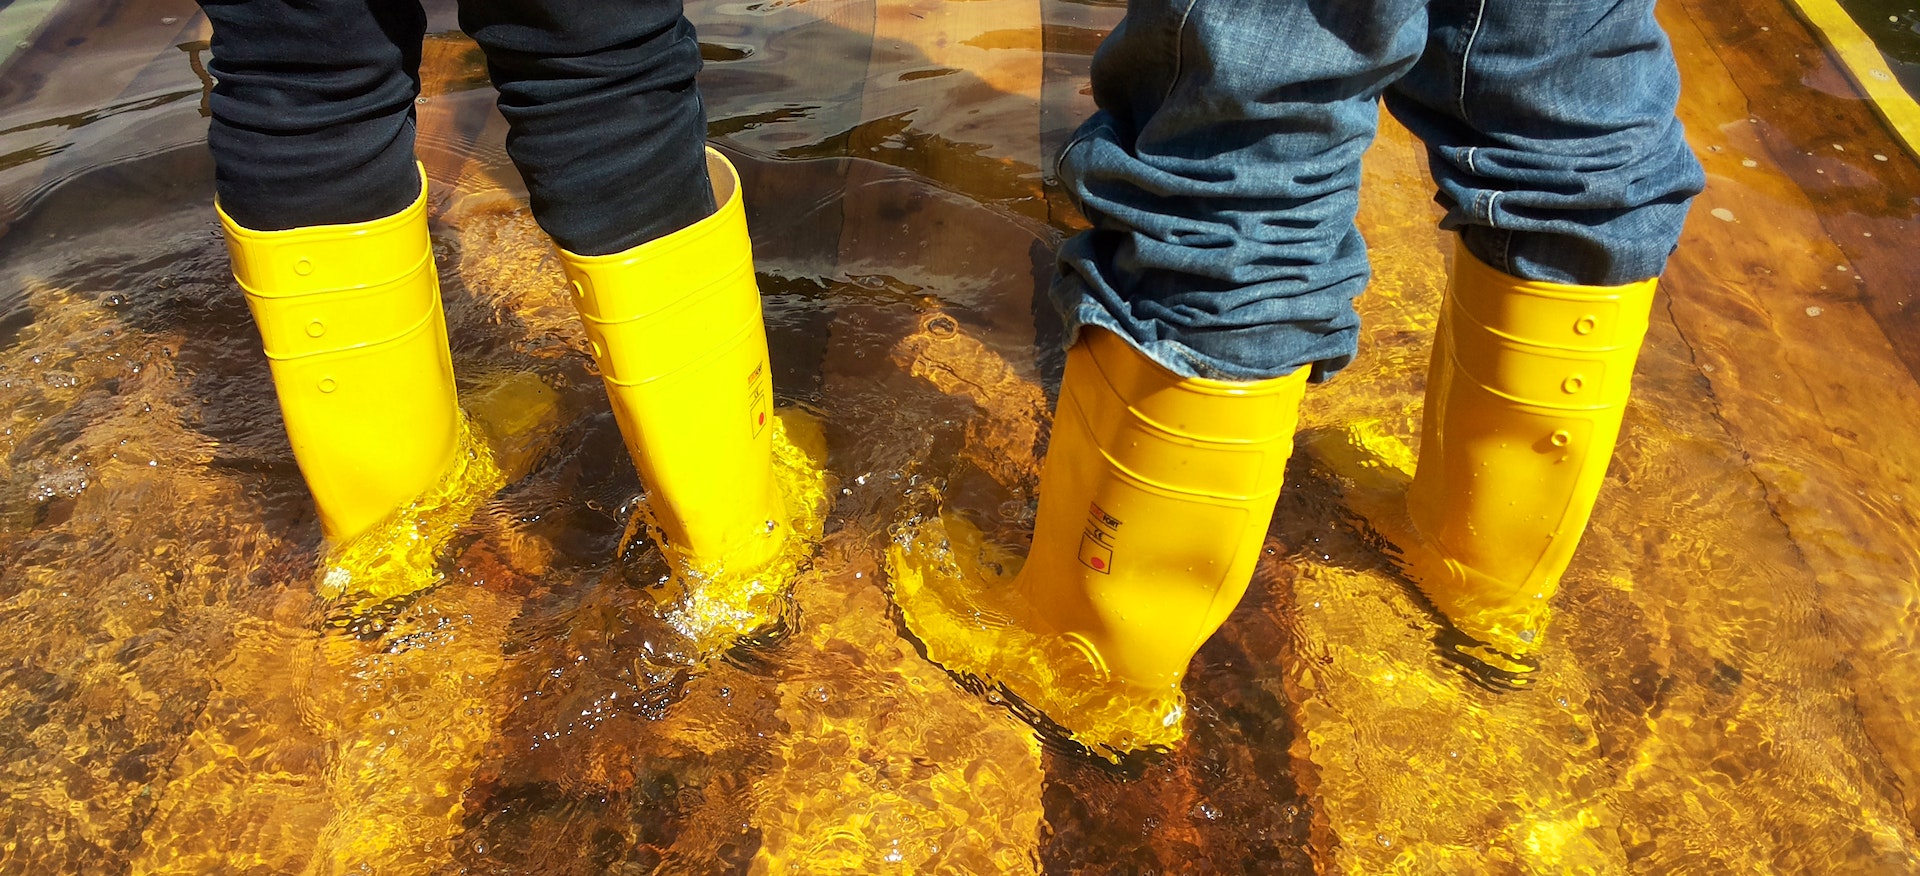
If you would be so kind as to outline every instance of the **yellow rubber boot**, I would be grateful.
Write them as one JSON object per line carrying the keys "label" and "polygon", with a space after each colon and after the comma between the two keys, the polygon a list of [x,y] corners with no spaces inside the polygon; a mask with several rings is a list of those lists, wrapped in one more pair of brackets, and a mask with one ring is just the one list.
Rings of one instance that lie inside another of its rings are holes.
{"label": "yellow rubber boot", "polygon": [[765,562],[782,546],[780,496],[773,477],[773,401],[766,339],[737,175],[725,157],[709,149],[706,156],[718,211],[694,225],[620,253],[592,257],[563,252],[563,263],[624,439],[650,494],[649,505],[671,548],[695,568],[709,573],[749,570]]}
{"label": "yellow rubber boot", "polygon": [[260,332],[293,452],[318,508],[327,539],[337,542],[352,539],[435,484],[455,458],[461,426],[439,288],[427,227],[424,171],[420,196],[400,213],[370,222],[262,232],[245,228],[219,210],[234,270]]}
{"label": "yellow rubber boot", "polygon": [[1247,586],[1283,482],[1309,369],[1257,383],[1182,378],[1163,369],[1115,334],[1089,327],[1069,353],[1048,453],[1043,468],[1034,542],[1017,579],[1042,623],[1074,644],[1106,675],[1147,696],[1174,696],[1191,658],[1234,608]]}
{"label": "yellow rubber boot", "polygon": [[1409,517],[1424,544],[1407,557],[1417,583],[1437,608],[1464,633],[1513,655],[1525,655],[1538,639],[1546,619],[1547,606],[1585,528],[1614,449],[1655,290],[1655,279],[1611,288],[1522,281],[1485,265],[1460,247],[1441,316],[1428,377],[1421,449],[1407,500]]}

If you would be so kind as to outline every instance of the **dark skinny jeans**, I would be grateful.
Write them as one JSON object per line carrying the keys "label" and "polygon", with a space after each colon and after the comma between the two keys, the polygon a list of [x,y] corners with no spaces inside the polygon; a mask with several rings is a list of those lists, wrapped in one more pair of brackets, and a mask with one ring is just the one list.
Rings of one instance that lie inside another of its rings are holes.
{"label": "dark skinny jeans", "polygon": [[[703,157],[706,120],[694,79],[702,64],[693,28],[683,15],[681,0],[460,0],[460,25],[483,49],[508,127],[507,150],[526,182],[535,219],[562,247],[585,256],[617,252],[688,226],[714,209]],[[199,0],[213,25],[210,148],[215,158],[217,197],[228,214],[248,229],[267,230],[369,221],[400,212],[421,193],[414,155],[414,116],[426,15],[413,0]]]}

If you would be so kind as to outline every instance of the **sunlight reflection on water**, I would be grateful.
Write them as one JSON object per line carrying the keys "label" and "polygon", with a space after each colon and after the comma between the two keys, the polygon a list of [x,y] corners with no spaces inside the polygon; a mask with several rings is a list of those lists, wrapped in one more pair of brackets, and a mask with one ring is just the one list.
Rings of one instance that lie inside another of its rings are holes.
{"label": "sunlight reflection on water", "polygon": [[[420,124],[456,367],[469,398],[508,375],[535,375],[554,406],[518,477],[459,529],[440,563],[440,587],[344,627],[311,587],[320,538],[212,218],[192,5],[157,1],[86,25],[75,48],[24,51],[4,78],[0,324],[0,689],[0,872],[320,872],[631,873],[790,872],[1914,872],[1920,704],[1920,527],[1911,513],[1920,413],[1903,298],[1919,172],[1869,123],[1816,157],[1851,115],[1811,132],[1792,104],[1756,106],[1733,84],[1738,27],[1793,21],[1756,8],[1712,19],[1683,3],[1665,10],[1690,81],[1683,114],[1714,180],[1657,305],[1621,449],[1549,631],[1540,682],[1522,693],[1482,689],[1439,655],[1436,623],[1347,508],[1353,486],[1298,452],[1254,587],[1187,679],[1189,739],[1169,753],[1111,768],[1051,742],[924,660],[891,608],[880,561],[890,529],[934,493],[1005,549],[1022,550],[1048,387],[1059,377],[1058,323],[1033,300],[1072,217],[1043,160],[1087,110],[1085,65],[1116,4],[809,1],[698,6],[714,135],[741,163],[781,399],[821,418],[836,488],[821,550],[795,586],[787,627],[704,660],[674,629],[658,551],[621,541],[641,486],[628,463],[549,248],[527,215],[472,44],[449,32],[430,39]],[[1390,124],[1369,159],[1362,223],[1376,256],[1361,361],[1307,400],[1308,440],[1359,423],[1412,440],[1449,241],[1434,229],[1418,144]]]}

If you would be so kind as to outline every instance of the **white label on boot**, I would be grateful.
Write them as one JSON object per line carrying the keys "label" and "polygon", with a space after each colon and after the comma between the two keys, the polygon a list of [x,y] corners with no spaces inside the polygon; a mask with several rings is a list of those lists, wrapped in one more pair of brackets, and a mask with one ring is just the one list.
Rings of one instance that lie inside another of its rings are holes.
{"label": "white label on boot", "polygon": [[1113,549],[1121,522],[1107,514],[1096,504],[1089,503],[1089,516],[1080,546],[1079,558],[1083,565],[1102,574],[1111,574],[1113,562]]}
{"label": "white label on boot", "polygon": [[765,428],[770,418],[769,394],[767,383],[764,377],[766,366],[764,362],[755,368],[748,378],[750,388],[748,410],[750,421],[750,435],[757,440]]}

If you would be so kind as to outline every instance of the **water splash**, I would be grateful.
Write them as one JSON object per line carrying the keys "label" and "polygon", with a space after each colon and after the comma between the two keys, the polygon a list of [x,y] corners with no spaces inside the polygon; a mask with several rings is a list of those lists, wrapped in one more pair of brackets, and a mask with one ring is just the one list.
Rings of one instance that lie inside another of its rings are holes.
{"label": "water splash", "polygon": [[351,615],[358,615],[381,603],[404,598],[441,583],[445,576],[437,567],[439,557],[460,526],[506,482],[488,446],[475,439],[473,425],[463,415],[454,460],[438,481],[424,493],[363,532],[332,548],[322,561],[315,585],[317,591],[328,599],[339,600]]}
{"label": "water splash", "polygon": [[986,541],[976,526],[944,508],[939,514],[911,518],[896,528],[886,555],[891,592],[908,629],[923,644],[928,658],[960,677],[965,685],[999,698],[1045,733],[1071,741],[1115,763],[1131,753],[1167,748],[1181,740],[1185,699],[1178,687],[1150,691],[1122,683],[1095,665],[1065,638],[1048,632],[1014,580],[1022,561],[1009,548]]}
{"label": "water splash", "polygon": [[[1343,505],[1371,535],[1374,546],[1417,586],[1429,581],[1445,584],[1458,575],[1412,524],[1405,502],[1417,461],[1414,451],[1380,419],[1359,419],[1337,428],[1309,429],[1299,440],[1314,459],[1343,481]],[[1434,610],[1433,619],[1442,629],[1435,638],[1443,655],[1455,660],[1479,682],[1500,687],[1520,687],[1528,684],[1539,667],[1532,653],[1541,643],[1538,632],[1546,629],[1551,617],[1547,600],[1516,606],[1501,604],[1451,617]]]}
{"label": "water splash", "polygon": [[790,613],[788,594],[793,581],[809,563],[820,541],[831,483],[825,467],[826,441],[818,419],[803,411],[790,408],[776,411],[773,438],[775,482],[781,495],[784,520],[771,522],[767,537],[781,542],[768,561],[748,568],[735,569],[696,563],[673,548],[653,522],[644,502],[635,510],[627,541],[637,529],[647,529],[670,563],[665,620],[690,641],[696,653],[713,655],[757,634],[767,637],[785,627]]}

